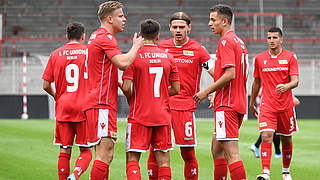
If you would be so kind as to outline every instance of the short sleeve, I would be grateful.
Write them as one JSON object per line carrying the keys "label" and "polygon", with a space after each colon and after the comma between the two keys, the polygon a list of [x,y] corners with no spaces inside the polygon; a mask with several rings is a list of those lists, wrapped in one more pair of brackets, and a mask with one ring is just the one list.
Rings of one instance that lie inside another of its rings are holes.
{"label": "short sleeve", "polygon": [[101,45],[105,54],[107,55],[108,59],[112,59],[115,55],[122,54],[122,53],[118,45],[116,38],[114,37],[110,34],[106,34],[105,36],[107,36],[100,39],[102,40]]}
{"label": "short sleeve", "polygon": [[126,79],[133,80],[134,72],[134,63],[133,63],[123,72],[122,79]]}
{"label": "short sleeve", "polygon": [[235,67],[235,53],[233,45],[229,40],[224,39],[219,42],[220,49],[219,50],[219,51],[221,59],[221,68],[223,69],[229,67]]}
{"label": "short sleeve", "polygon": [[257,57],[255,57],[254,60],[253,64],[254,62],[254,73],[253,74],[254,78],[260,78],[260,74],[259,69]]}
{"label": "short sleeve", "polygon": [[293,55],[290,60],[289,69],[289,74],[290,76],[295,75],[299,75],[299,71],[297,58],[296,54],[293,54]]}
{"label": "short sleeve", "polygon": [[53,68],[52,62],[53,60],[53,56],[52,54],[49,58],[49,59],[43,74],[42,79],[48,81],[48,82],[52,82],[54,81]]}
{"label": "short sleeve", "polygon": [[178,69],[174,60],[172,56],[169,57],[171,57],[170,59],[171,65],[171,69],[169,79],[169,81],[180,81],[180,77],[179,74]]}

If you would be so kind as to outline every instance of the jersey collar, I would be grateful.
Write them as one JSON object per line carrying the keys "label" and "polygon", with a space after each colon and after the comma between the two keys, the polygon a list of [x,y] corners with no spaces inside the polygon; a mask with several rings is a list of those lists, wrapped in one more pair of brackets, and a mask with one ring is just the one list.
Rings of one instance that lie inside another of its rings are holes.
{"label": "jersey collar", "polygon": [[70,42],[68,43],[67,44],[67,45],[80,44],[79,42]]}
{"label": "jersey collar", "polygon": [[282,48],[281,48],[279,53],[276,55],[272,55],[272,53],[271,55],[270,48],[268,52],[272,59],[273,58],[277,58],[282,52]]}
{"label": "jersey collar", "polygon": [[179,48],[183,48],[181,47],[188,43],[190,38],[188,36],[187,39],[185,43],[181,45],[180,46],[176,45],[176,43],[173,37],[173,42],[175,46],[175,47]]}

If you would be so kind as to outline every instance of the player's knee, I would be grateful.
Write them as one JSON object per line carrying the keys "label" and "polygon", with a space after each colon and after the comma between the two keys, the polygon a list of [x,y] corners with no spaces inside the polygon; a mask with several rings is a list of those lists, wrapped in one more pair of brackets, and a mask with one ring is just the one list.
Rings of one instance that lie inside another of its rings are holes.
{"label": "player's knee", "polygon": [[181,148],[181,155],[184,161],[189,161],[196,160],[194,148],[192,147],[188,148],[190,147],[186,148]]}
{"label": "player's knee", "polygon": [[273,132],[269,132],[265,131],[267,132],[262,132],[261,135],[262,138],[262,142],[272,142],[273,140],[273,135],[274,133]]}

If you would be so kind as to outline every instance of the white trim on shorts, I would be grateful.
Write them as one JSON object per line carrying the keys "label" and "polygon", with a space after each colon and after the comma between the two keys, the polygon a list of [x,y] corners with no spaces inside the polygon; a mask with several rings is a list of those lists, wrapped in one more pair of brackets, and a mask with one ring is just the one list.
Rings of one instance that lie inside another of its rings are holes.
{"label": "white trim on shorts", "polygon": [[262,129],[264,130],[259,130],[260,134],[261,132],[270,131],[275,132],[277,130],[273,129]]}

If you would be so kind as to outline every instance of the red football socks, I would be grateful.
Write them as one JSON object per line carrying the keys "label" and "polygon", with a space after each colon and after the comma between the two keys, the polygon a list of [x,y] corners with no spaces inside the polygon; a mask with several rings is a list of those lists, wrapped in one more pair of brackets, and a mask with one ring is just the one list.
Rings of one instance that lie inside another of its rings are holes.
{"label": "red football socks", "polygon": [[58,174],[59,180],[66,180],[68,178],[70,171],[70,159],[71,155],[69,154],[60,152],[58,162]]}
{"label": "red football socks", "polygon": [[158,165],[156,161],[154,151],[152,147],[150,149],[150,153],[148,158],[147,167],[148,165],[148,170],[149,180],[157,180],[158,178]]}
{"label": "red football socks", "polygon": [[158,173],[159,173],[158,176],[159,174],[158,180],[171,180],[171,168],[169,167],[160,167]]}
{"label": "red football socks", "polygon": [[282,145],[282,155],[283,153],[282,157],[283,156],[282,160],[283,164],[283,168],[286,170],[283,170],[289,172],[289,167],[291,162],[292,156],[292,143],[288,146],[284,146],[283,142]]}
{"label": "red football socks", "polygon": [[228,167],[227,162],[225,158],[216,158],[218,159],[214,159],[214,180],[225,180],[227,179]]}
{"label": "red football socks", "polygon": [[74,171],[73,172],[74,176],[75,174],[76,179],[80,179],[79,178],[83,172],[85,172],[87,169],[89,165],[92,158],[92,152],[89,150],[84,150],[86,151],[82,151],[79,156],[76,162]]}
{"label": "red football socks", "polygon": [[271,143],[262,142],[261,145],[261,156],[262,168],[262,172],[265,173],[269,174],[270,172],[271,161],[272,153],[272,143],[270,142]]}
{"label": "red football socks", "polygon": [[105,163],[104,162],[99,160],[95,160],[92,167],[90,176],[90,180],[108,180],[109,169],[109,165]]}
{"label": "red football socks", "polygon": [[237,161],[229,165],[230,175],[232,180],[246,180],[246,175],[243,163],[240,159],[240,161]]}
{"label": "red football socks", "polygon": [[186,180],[197,180],[198,178],[198,164],[197,160],[195,156],[195,153],[194,148],[180,148],[181,150],[181,154],[184,161],[185,161],[184,174]]}
{"label": "red football socks", "polygon": [[129,180],[141,180],[141,177],[139,163],[136,161],[129,161],[127,164],[126,168],[126,172],[127,178]]}

